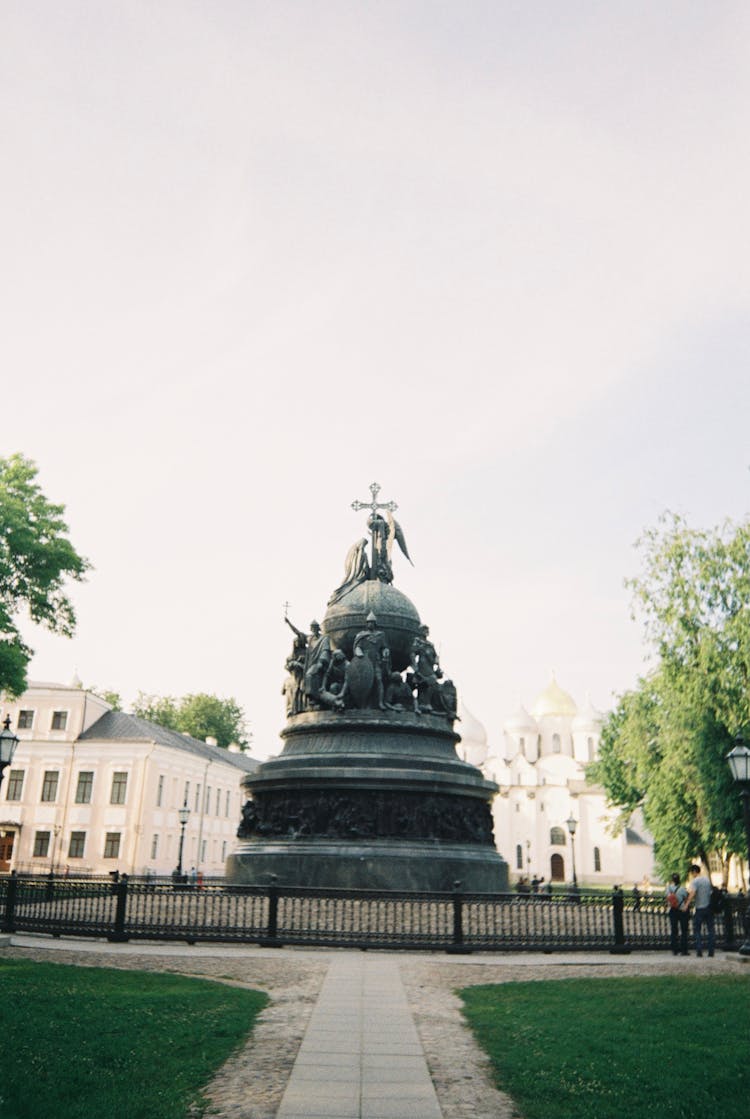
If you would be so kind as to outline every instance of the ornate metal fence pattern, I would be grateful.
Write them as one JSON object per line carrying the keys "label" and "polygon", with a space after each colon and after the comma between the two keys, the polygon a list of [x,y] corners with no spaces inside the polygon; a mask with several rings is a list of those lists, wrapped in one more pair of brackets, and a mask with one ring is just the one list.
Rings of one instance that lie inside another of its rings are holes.
{"label": "ornate metal fence pattern", "polygon": [[[632,948],[669,950],[669,919],[663,897],[646,896],[634,901],[615,891],[612,895],[584,893],[549,895],[435,893],[332,890],[293,888],[274,884],[267,887],[236,886],[218,878],[195,884],[168,879],[40,877],[14,874],[0,878],[0,924],[4,931],[105,938],[115,942],[135,939],[296,945],[439,950],[457,952],[490,951],[602,951],[625,952]],[[736,948],[748,907],[744,898],[726,898],[724,913],[716,916],[716,938],[719,948]]]}

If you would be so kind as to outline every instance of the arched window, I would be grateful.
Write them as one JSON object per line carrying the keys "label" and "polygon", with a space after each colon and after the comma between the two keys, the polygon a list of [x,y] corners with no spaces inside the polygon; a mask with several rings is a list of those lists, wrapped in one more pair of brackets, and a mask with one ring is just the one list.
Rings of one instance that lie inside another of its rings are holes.
{"label": "arched window", "polygon": [[594,861],[594,872],[601,872],[601,861],[600,848],[595,846],[593,851]]}
{"label": "arched window", "polygon": [[521,753],[525,756],[525,737],[521,736],[519,742],[519,748]]}
{"label": "arched window", "polygon": [[550,833],[550,845],[566,845],[566,839],[565,832],[562,827],[556,826],[551,828]]}
{"label": "arched window", "polygon": [[516,844],[516,867],[519,871],[523,869],[523,850],[521,844]]}
{"label": "arched window", "polygon": [[552,737],[552,751],[555,755],[561,753],[561,739],[559,733],[554,733]]}

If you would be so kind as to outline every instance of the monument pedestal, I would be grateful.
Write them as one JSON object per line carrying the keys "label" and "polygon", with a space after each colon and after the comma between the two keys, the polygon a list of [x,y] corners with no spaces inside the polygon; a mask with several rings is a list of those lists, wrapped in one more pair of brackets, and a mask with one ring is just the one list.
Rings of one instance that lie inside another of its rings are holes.
{"label": "monument pedestal", "polygon": [[240,842],[227,864],[227,876],[236,883],[267,885],[275,875],[280,885],[332,888],[445,891],[453,889],[457,880],[465,892],[503,892],[508,886],[508,867],[494,847],[489,802],[497,789],[475,767],[458,759],[454,747],[459,738],[444,718],[435,715],[367,710],[336,713],[312,710],[292,717],[282,734],[285,744],[282,754],[246,777],[244,784],[249,797],[250,835]]}

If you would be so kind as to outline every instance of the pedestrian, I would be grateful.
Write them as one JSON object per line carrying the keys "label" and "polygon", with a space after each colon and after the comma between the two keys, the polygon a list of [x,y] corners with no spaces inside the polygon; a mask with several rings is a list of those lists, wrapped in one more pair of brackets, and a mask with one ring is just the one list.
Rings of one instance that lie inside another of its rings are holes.
{"label": "pedestrian", "polygon": [[637,885],[638,884],[634,884],[632,891],[633,905],[633,911],[635,912],[640,911],[641,905],[641,894]]}
{"label": "pedestrian", "polygon": [[670,926],[670,944],[672,955],[688,956],[688,926],[689,922],[688,903],[688,891],[685,886],[680,883],[680,876],[674,873],[667,887],[666,896]]}
{"label": "pedestrian", "polygon": [[714,957],[715,939],[714,916],[711,907],[712,884],[709,877],[702,873],[700,866],[694,864],[690,867],[691,881],[688,894],[688,906],[694,902],[695,906],[694,919],[694,934],[696,953],[696,957],[702,957],[703,951],[702,929],[705,924],[707,931],[707,953],[709,957]]}
{"label": "pedestrian", "polygon": [[191,866],[189,874],[190,879],[190,883],[192,886],[196,886],[197,876],[197,871],[195,866]]}

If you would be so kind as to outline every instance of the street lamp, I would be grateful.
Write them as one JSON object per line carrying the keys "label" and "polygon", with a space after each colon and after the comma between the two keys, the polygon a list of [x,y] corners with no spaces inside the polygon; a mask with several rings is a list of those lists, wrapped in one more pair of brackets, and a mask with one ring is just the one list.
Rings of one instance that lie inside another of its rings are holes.
{"label": "street lamp", "polygon": [[3,729],[0,733],[0,784],[1,786],[5,768],[11,764],[19,741],[18,737],[10,730],[10,716],[7,714],[3,724]]}
{"label": "street lamp", "polygon": [[190,810],[187,804],[187,798],[182,806],[178,811],[178,817],[180,822],[181,828],[178,856],[178,864],[176,873],[178,880],[182,880],[182,862],[184,839],[186,826],[190,815]]}
{"label": "street lamp", "polygon": [[[726,757],[734,780],[739,786],[743,804],[743,813],[746,835],[748,865],[750,865],[750,750],[745,744],[742,736],[738,735],[735,740],[735,746]],[[744,924],[745,932],[745,943],[739,948],[739,953],[744,956],[750,956],[750,922],[748,915],[750,911],[746,911]]]}
{"label": "street lamp", "polygon": [[573,890],[577,892],[577,879],[575,865],[574,838],[577,827],[577,820],[573,817],[571,812],[571,815],[566,822],[571,838],[572,875],[572,882]]}

